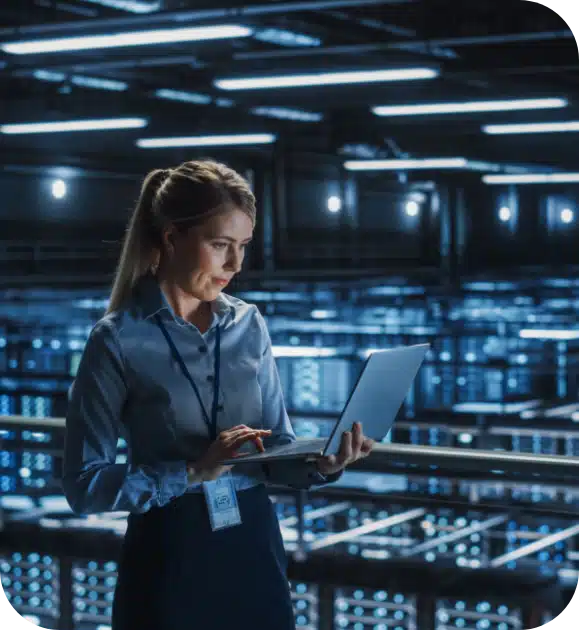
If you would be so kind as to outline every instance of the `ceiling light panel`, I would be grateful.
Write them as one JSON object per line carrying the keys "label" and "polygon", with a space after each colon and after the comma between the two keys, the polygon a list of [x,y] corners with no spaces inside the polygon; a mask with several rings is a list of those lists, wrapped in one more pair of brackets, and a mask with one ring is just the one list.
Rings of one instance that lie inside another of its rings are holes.
{"label": "ceiling light panel", "polygon": [[31,74],[35,79],[52,82],[63,83],[68,80],[72,84],[82,87],[94,89],[99,89],[113,91],[126,91],[129,87],[127,83],[115,80],[84,76],[85,75],[73,75],[69,77],[65,73],[49,71],[40,69],[35,71]]}
{"label": "ceiling light panel", "polygon": [[516,175],[485,175],[482,179],[485,184],[492,185],[527,184],[548,184],[571,183],[579,183],[579,173],[571,172],[565,173],[531,173]]}
{"label": "ceiling light panel", "polygon": [[405,170],[436,169],[462,169],[468,167],[468,161],[464,158],[432,158],[428,159],[411,159],[389,160],[352,160],[344,162],[344,169],[351,171],[369,171],[390,170],[394,171]]}
{"label": "ceiling light panel", "polygon": [[438,71],[430,68],[415,67],[415,68],[337,72],[322,72],[303,74],[296,74],[260,77],[230,78],[217,79],[215,83],[216,87],[226,90],[263,89],[318,86],[371,83],[428,79],[435,79],[438,75]]}
{"label": "ceiling light panel", "polygon": [[275,142],[276,138],[274,134],[236,134],[234,135],[222,135],[179,137],[155,138],[142,138],[137,141],[137,146],[148,149],[159,148],[190,147],[207,147],[268,144]]}
{"label": "ceiling light panel", "polygon": [[422,115],[455,114],[485,112],[519,111],[528,110],[566,108],[569,102],[563,98],[544,98],[542,99],[520,99],[464,102],[434,103],[378,106],[372,108],[373,113],[379,116],[407,116]]}
{"label": "ceiling light panel", "polygon": [[9,134],[23,134],[46,133],[87,131],[128,129],[135,129],[147,126],[147,120],[139,118],[124,118],[122,119],[103,119],[47,122],[11,124],[0,125],[0,133]]}
{"label": "ceiling light panel", "polygon": [[196,104],[210,104],[213,99],[209,96],[204,94],[191,92],[180,91],[168,89],[159,89],[155,91],[155,96],[158,98]]}
{"label": "ceiling light panel", "polygon": [[280,107],[256,107],[251,109],[250,112],[255,115],[284,120],[289,120],[301,122],[320,122],[323,118],[323,114],[319,113],[300,110],[296,109]]}
{"label": "ceiling light panel", "polygon": [[73,75],[70,80],[71,83],[77,86],[94,89],[98,89],[112,91],[126,91],[128,88],[128,84],[124,82],[114,80],[90,77],[79,75]]}
{"label": "ceiling light panel", "polygon": [[267,28],[254,33],[254,38],[260,41],[287,47],[316,47],[321,45],[321,40],[317,38],[287,30],[272,28]]}
{"label": "ceiling light panel", "polygon": [[4,52],[15,54],[57,53],[122,47],[214,40],[244,37],[250,36],[253,31],[248,27],[236,25],[217,25],[213,26],[153,30],[115,33],[100,35],[92,35],[51,39],[30,40],[4,43],[0,45]]}
{"label": "ceiling light panel", "polygon": [[494,135],[513,134],[553,133],[579,132],[579,121],[570,121],[568,122],[538,123],[518,124],[505,124],[487,125],[483,126],[483,131],[488,134]]}

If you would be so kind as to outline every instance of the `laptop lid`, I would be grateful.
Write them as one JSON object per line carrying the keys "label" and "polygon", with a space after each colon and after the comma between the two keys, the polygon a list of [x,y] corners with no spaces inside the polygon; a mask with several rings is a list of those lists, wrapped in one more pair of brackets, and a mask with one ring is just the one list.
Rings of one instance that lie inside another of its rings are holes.
{"label": "laptop lid", "polygon": [[369,356],[341,415],[324,449],[324,455],[330,455],[339,453],[342,434],[345,431],[350,431],[354,422],[361,422],[364,434],[376,441],[381,441],[389,432],[404,401],[429,348],[429,343],[376,351]]}

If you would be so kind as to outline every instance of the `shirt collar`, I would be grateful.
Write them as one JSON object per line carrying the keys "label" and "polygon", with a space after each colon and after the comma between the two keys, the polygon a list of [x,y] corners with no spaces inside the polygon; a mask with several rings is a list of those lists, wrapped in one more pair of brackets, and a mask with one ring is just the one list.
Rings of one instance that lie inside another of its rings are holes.
{"label": "shirt collar", "polygon": [[[177,321],[181,319],[176,315],[166,298],[160,287],[156,277],[150,270],[137,281],[134,290],[134,299],[136,303],[140,308],[143,318],[147,319],[158,313],[166,312],[171,317]],[[231,320],[235,321],[236,310],[231,298],[221,292],[216,299],[211,303],[212,312],[215,313],[220,321],[225,321],[226,317],[231,315]]]}

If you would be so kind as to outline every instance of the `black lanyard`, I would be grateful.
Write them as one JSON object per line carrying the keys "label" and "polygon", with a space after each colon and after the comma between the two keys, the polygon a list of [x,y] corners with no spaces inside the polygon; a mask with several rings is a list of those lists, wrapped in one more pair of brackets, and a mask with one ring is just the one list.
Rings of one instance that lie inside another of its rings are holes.
{"label": "black lanyard", "polygon": [[155,317],[158,325],[163,333],[171,350],[174,357],[180,365],[182,371],[184,375],[189,381],[196,395],[203,413],[204,419],[209,429],[210,436],[212,441],[216,439],[217,435],[217,420],[219,391],[220,369],[220,327],[216,326],[214,365],[214,376],[213,378],[214,390],[211,419],[208,415],[202,400],[198,389],[183,359],[166,328],[158,313]]}

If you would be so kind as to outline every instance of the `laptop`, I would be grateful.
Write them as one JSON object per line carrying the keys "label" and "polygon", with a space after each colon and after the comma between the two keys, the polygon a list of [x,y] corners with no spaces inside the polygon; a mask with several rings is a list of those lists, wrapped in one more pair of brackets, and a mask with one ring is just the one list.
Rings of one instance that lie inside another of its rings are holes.
{"label": "laptop", "polygon": [[334,455],[339,452],[343,432],[351,430],[355,421],[361,422],[364,435],[378,442],[388,434],[404,401],[430,346],[429,344],[416,345],[376,351],[368,357],[356,384],[329,438],[302,439],[286,444],[269,448],[263,453],[255,453],[241,454],[234,458],[224,460],[223,464],[235,464],[261,462],[284,459],[307,458]]}

